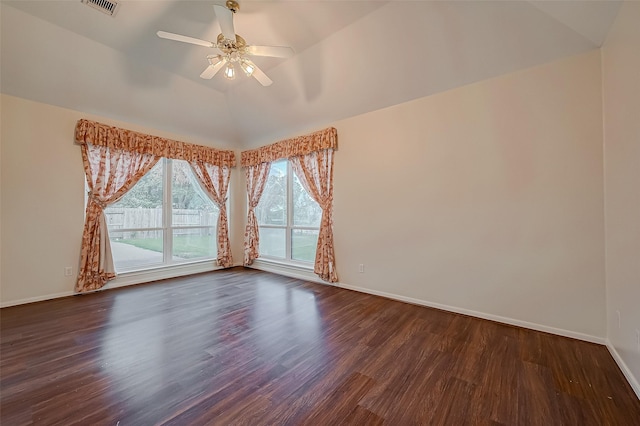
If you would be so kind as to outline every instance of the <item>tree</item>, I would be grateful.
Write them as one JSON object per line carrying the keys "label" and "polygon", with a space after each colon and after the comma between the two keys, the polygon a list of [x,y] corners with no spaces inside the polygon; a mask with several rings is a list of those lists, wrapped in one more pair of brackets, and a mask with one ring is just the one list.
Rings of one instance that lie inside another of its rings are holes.
{"label": "tree", "polygon": [[281,225],[286,224],[286,202],[287,198],[286,189],[287,182],[286,175],[278,170],[272,170],[265,185],[265,188],[258,206],[256,210],[256,215],[258,219],[259,223],[277,225]]}
{"label": "tree", "polygon": [[293,190],[292,194],[293,198],[293,206],[294,224],[300,226],[307,226],[314,227],[319,226],[322,214],[322,210],[317,202],[314,201],[304,188],[299,180],[296,176],[293,180]]}
{"label": "tree", "polygon": [[163,187],[162,183],[163,177],[162,159],[141,179],[137,182],[135,186],[128,191],[114,207],[145,208],[162,208],[163,192]]}
{"label": "tree", "polygon": [[[172,183],[171,192],[173,209],[217,210],[206,194],[199,188],[198,183],[187,162],[172,160]],[[134,208],[162,208],[163,198],[163,164],[165,160],[161,160],[113,207]]]}
{"label": "tree", "polygon": [[208,195],[203,192],[199,186],[200,185],[193,173],[189,165],[185,162],[178,162],[173,160],[172,193],[172,204],[173,208],[180,209],[211,210],[215,208]]}

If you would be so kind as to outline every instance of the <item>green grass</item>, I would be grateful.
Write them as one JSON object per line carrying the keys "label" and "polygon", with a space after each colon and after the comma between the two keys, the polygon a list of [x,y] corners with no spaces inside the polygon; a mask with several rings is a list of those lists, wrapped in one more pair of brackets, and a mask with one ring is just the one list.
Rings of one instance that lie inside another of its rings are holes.
{"label": "green grass", "polygon": [[136,247],[153,251],[162,253],[163,249],[163,243],[162,238],[149,239],[151,238],[143,239],[130,238],[128,239],[124,239],[116,240],[120,243],[128,244]]}
{"label": "green grass", "polygon": [[[178,257],[186,259],[209,257],[215,253],[215,247],[216,241],[214,236],[175,235],[173,238],[173,254]],[[315,258],[317,239],[316,235],[294,234],[292,244],[292,259],[304,261],[313,262]],[[131,238],[127,239],[118,240],[118,242],[131,245],[139,248],[161,253],[163,250],[163,245],[162,238]]]}
{"label": "green grass", "polygon": [[317,243],[317,236],[313,235],[306,235],[294,234],[292,240],[292,258],[296,260],[300,260],[305,261],[314,262],[315,258]]}
{"label": "green grass", "polygon": [[[173,255],[182,258],[187,259],[205,257],[211,257],[215,254],[216,240],[214,236],[175,235],[173,237]],[[162,253],[163,249],[163,243],[162,238],[150,238],[140,239],[132,238],[119,240],[119,242],[131,245],[140,248]]]}

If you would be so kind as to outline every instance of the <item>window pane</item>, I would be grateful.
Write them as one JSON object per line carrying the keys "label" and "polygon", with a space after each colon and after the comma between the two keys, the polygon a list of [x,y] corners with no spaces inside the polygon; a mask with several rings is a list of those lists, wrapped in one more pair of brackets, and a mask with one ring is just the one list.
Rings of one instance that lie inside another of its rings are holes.
{"label": "window pane", "polygon": [[160,160],[141,180],[116,203],[106,208],[105,212],[109,229],[154,228],[162,228],[163,180],[163,160]]}
{"label": "window pane", "polygon": [[187,260],[199,258],[212,258],[217,256],[217,247],[216,228],[197,228],[193,229],[174,229],[173,234],[173,261]]}
{"label": "window pane", "polygon": [[163,233],[159,230],[147,231],[143,230],[127,231],[119,231],[123,229],[148,228],[163,228],[163,160],[161,160],[132,188],[116,203],[106,208],[105,213],[109,230],[114,262],[117,270],[133,270],[163,264]]}
{"label": "window pane", "polygon": [[272,163],[270,170],[269,176],[259,203],[256,209],[256,214],[259,225],[287,225],[287,160],[283,160]]}
{"label": "window pane", "polygon": [[283,258],[286,258],[286,229],[280,228],[268,228],[260,227],[259,230],[260,236],[259,245],[260,255]]}
{"label": "window pane", "polygon": [[293,199],[292,201],[293,225],[296,226],[319,227],[321,222],[322,210],[317,202],[314,201],[303,187],[295,173],[293,175],[293,186],[292,193]]}
{"label": "window pane", "polygon": [[216,226],[219,212],[219,210],[207,195],[205,194],[193,173],[190,166],[186,161],[176,160],[172,160],[172,226]]}
{"label": "window pane", "polygon": [[137,269],[160,264],[163,262],[163,240],[162,231],[110,231],[110,238],[114,261],[117,270],[126,270]]}
{"label": "window pane", "polygon": [[319,232],[318,230],[306,230],[292,229],[292,236],[291,244],[292,248],[292,259],[297,260],[311,262],[315,261],[316,248]]}

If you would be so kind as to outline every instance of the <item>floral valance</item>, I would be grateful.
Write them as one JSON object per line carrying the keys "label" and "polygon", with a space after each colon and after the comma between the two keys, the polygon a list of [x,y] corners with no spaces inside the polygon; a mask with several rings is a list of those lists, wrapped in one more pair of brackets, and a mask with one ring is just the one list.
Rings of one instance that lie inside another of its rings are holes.
{"label": "floral valance", "polygon": [[160,157],[190,161],[199,161],[222,167],[235,167],[236,163],[235,155],[233,151],[222,150],[163,138],[107,125],[102,123],[82,119],[77,122],[75,134],[76,144],[89,144],[134,152],[150,154]]}
{"label": "floral valance", "polygon": [[306,135],[296,137],[255,149],[241,152],[241,163],[242,167],[247,167],[267,162],[272,162],[281,159],[305,155],[313,152],[325,150],[330,148],[337,149],[337,130],[332,127]]}

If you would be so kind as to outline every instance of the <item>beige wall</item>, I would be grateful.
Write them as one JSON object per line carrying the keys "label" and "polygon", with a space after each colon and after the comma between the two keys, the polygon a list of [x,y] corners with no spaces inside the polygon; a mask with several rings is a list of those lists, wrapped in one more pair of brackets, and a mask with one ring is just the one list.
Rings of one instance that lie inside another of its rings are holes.
{"label": "beige wall", "polygon": [[[208,145],[212,142],[162,132],[58,107],[30,101],[2,94],[1,101],[1,228],[1,252],[0,301],[3,306],[19,301],[37,300],[71,293],[75,282],[84,217],[84,175],[79,146],[72,142],[77,119],[87,118],[126,128],[184,141]],[[242,188],[232,182],[238,182],[239,169],[233,171],[230,201],[230,215],[235,218],[235,210],[241,206],[244,194]],[[233,221],[231,225],[234,255],[242,250],[235,241],[242,241],[235,233],[243,226]],[[64,266],[73,266],[73,277],[64,276]],[[213,141],[216,147],[224,148],[224,143]]]}
{"label": "beige wall", "polygon": [[[608,338],[626,366],[626,372],[637,392],[640,397],[640,345],[638,333],[640,333],[640,2],[625,2],[603,48],[603,75],[605,170],[607,302]],[[618,321],[618,311],[620,315],[620,325]]]}
{"label": "beige wall", "polygon": [[[627,376],[638,392],[640,353],[637,334],[640,325],[640,141],[640,3],[626,1],[602,51],[593,52],[337,122],[339,145],[335,167],[335,228],[337,263],[342,285],[500,319],[580,337],[609,338]],[[71,265],[76,273],[83,218],[83,176],[79,148],[71,142],[76,120],[90,118],[120,126],[205,145],[211,141],[187,138],[62,108],[1,95],[0,198],[0,303],[4,305],[72,293],[74,277],[64,277],[63,268]],[[246,197],[242,171],[233,171],[230,204],[232,248],[236,263],[241,263]],[[364,264],[365,272],[359,274],[357,265]],[[225,148],[224,142],[212,141],[218,147]]]}
{"label": "beige wall", "polygon": [[[341,284],[481,314],[509,319],[516,323],[604,338],[605,334],[601,73],[600,51],[585,54],[334,123],[339,135],[339,150],[335,157],[334,215],[337,263]],[[364,264],[365,273],[358,273],[358,264]]]}
{"label": "beige wall", "polygon": [[2,164],[2,265],[1,288],[2,302],[38,296],[66,293],[73,289],[73,277],[65,277],[63,271],[65,266],[77,267],[83,219],[83,172],[79,148],[73,144],[73,132],[76,117],[65,110],[2,95],[2,132],[1,136]]}
{"label": "beige wall", "polygon": [[[337,263],[342,284],[476,313],[581,336],[600,338],[605,336],[603,231],[601,74],[599,51],[586,54],[334,123],[338,129],[340,146],[335,165],[335,228]],[[74,281],[63,276],[63,266],[76,266],[82,222],[83,187],[79,148],[70,141],[76,120],[86,114],[3,95],[2,100],[2,303],[69,292]],[[241,262],[245,198],[240,170],[235,170],[232,208],[233,252],[237,263]],[[359,263],[365,264],[365,273],[358,273]],[[137,130],[146,131],[131,125],[112,123]],[[48,175],[43,185],[37,178]]]}

